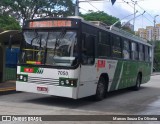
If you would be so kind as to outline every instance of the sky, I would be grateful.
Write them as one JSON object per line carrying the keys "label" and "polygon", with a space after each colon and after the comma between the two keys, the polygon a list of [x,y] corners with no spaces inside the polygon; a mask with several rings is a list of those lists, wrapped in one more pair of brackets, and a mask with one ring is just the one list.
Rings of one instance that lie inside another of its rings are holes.
{"label": "sky", "polygon": [[[90,0],[80,0],[79,1],[80,12],[84,14],[88,12],[88,10],[92,10],[96,12],[97,11],[103,11],[110,15],[111,15],[120,19],[122,23],[123,22],[127,22],[130,20],[131,20],[130,23],[133,24],[134,5],[135,5],[135,11],[139,11],[136,14],[134,29],[137,30],[139,29],[137,28],[146,28],[146,26],[154,26],[154,17],[156,21],[156,23],[160,23],[160,5],[160,0],[135,0],[137,1],[137,4],[132,4],[134,3],[131,1],[136,1],[134,0],[116,0],[115,4],[113,6],[112,3],[111,4],[110,0],[100,0],[95,1],[91,0],[88,2],[86,2]],[[141,14],[144,13],[143,15]],[[159,16],[155,16],[158,15],[159,15]],[[145,14],[144,12],[145,10]]]}

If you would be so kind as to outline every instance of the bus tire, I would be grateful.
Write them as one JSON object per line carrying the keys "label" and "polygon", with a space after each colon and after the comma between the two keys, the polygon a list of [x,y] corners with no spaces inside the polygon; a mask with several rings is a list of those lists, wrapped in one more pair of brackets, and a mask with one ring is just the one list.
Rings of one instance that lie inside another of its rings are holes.
{"label": "bus tire", "polygon": [[104,77],[100,77],[99,81],[98,82],[95,96],[95,100],[98,101],[99,101],[105,98],[107,90],[106,92],[107,88],[106,87],[106,81]]}
{"label": "bus tire", "polygon": [[133,90],[138,91],[140,89],[141,83],[141,77],[140,73],[137,75],[136,84],[133,88]]}

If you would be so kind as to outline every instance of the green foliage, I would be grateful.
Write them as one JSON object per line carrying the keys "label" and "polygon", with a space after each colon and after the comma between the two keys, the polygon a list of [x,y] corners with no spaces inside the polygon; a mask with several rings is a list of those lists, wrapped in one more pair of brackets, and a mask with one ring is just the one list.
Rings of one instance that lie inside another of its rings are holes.
{"label": "green foliage", "polygon": [[129,27],[122,27],[122,29],[132,34],[135,34],[134,30],[133,32]]}
{"label": "green foliage", "polygon": [[160,71],[160,41],[156,41],[155,44],[155,48],[154,52],[155,50],[154,54],[155,52],[154,57],[154,66],[156,70],[156,71]]}
{"label": "green foliage", "polygon": [[156,41],[155,44],[155,57],[160,63],[160,41]]}
{"label": "green foliage", "polygon": [[[113,24],[119,20],[119,19],[110,15],[109,15],[106,13],[102,11],[95,12],[91,11],[89,13],[85,14],[81,14],[81,15],[85,20],[90,21],[100,21],[108,25],[109,26]],[[120,22],[115,26],[120,26],[121,25]]]}
{"label": "green foliage", "polygon": [[69,15],[73,15],[74,13],[74,7],[72,1],[73,0],[1,0],[0,3],[1,14],[6,14],[11,15],[17,18],[17,19],[21,19],[25,20],[28,19],[32,19],[36,17],[53,17],[62,16],[64,17]]}
{"label": "green foliage", "polygon": [[160,41],[155,41],[155,50],[160,50]]}
{"label": "green foliage", "polygon": [[5,30],[20,30],[21,28],[18,22],[12,17],[6,16],[8,15],[0,15],[0,29]]}

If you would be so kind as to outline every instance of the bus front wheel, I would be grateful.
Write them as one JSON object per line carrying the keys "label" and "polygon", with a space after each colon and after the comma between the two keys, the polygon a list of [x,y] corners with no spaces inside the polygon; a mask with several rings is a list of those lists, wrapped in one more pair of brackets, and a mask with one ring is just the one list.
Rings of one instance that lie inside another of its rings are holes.
{"label": "bus front wheel", "polygon": [[107,88],[106,87],[106,82],[105,78],[101,77],[100,77],[99,81],[98,81],[96,93],[95,98],[98,102],[99,101],[105,98],[106,94],[107,90],[106,92]]}

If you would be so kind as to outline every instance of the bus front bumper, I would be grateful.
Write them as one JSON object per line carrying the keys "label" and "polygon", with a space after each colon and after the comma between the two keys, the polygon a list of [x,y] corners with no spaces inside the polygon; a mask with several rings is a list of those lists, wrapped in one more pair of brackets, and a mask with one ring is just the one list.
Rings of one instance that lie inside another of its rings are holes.
{"label": "bus front bumper", "polygon": [[56,86],[52,85],[47,85],[39,84],[29,83],[17,81],[16,84],[16,91],[22,91],[26,92],[35,93],[44,94],[57,96],[70,98],[77,99],[77,88],[73,87]]}

